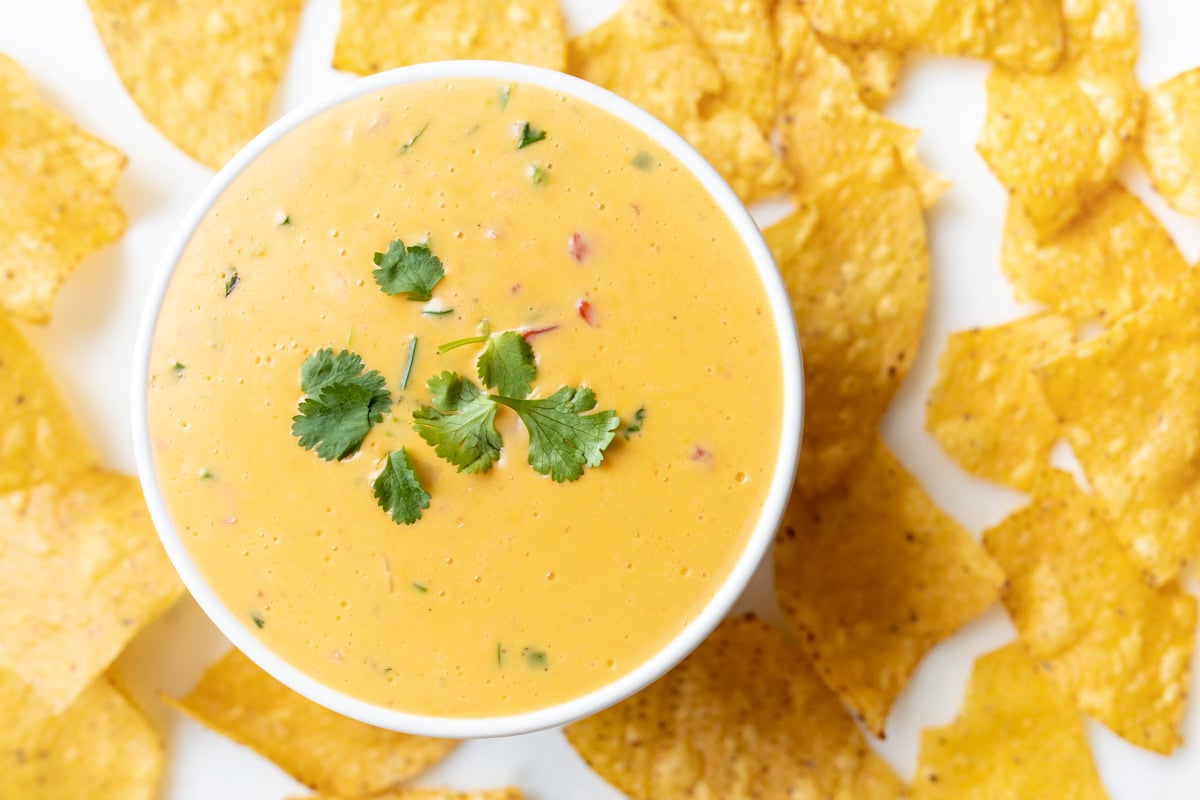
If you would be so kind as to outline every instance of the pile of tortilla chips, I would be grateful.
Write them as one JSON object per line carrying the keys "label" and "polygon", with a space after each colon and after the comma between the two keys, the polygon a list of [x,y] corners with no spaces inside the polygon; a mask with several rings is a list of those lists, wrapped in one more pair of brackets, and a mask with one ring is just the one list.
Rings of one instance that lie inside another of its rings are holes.
{"label": "pile of tortilla chips", "polygon": [[[1105,798],[1082,728],[1086,714],[1135,745],[1166,754],[1179,745],[1198,610],[1178,579],[1200,559],[1200,279],[1148,208],[1116,180],[1135,150],[1158,191],[1176,210],[1200,216],[1200,68],[1143,91],[1134,75],[1139,34],[1133,0],[628,0],[600,27],[569,40],[556,0],[343,0],[333,66],[360,73],[442,58],[505,58],[569,71],[618,92],[655,114],[697,146],[746,202],[778,195],[793,200],[793,212],[765,231],[792,299],[806,361],[806,422],[796,490],[776,542],[775,581],[788,632],[747,616],[726,621],[692,656],[639,695],[565,730],[569,741],[595,770],[635,800],[705,797]],[[181,593],[150,526],[135,479],[103,470],[30,347],[3,314],[44,323],[58,287],[82,257],[121,235],[125,218],[111,196],[126,159],[46,105],[19,67],[0,55],[0,719],[0,795],[45,800],[93,796],[152,799],[163,764],[160,736],[105,672],[124,645]],[[1011,196],[999,260],[1017,298],[1045,308],[1016,322],[952,334],[941,353],[925,428],[966,472],[1029,494],[1029,503],[975,539],[938,508],[879,437],[879,423],[920,349],[931,277],[924,214],[948,186],[916,157],[917,133],[881,115],[910,51],[992,60],[979,153]],[[216,168],[264,126],[298,26],[303,0],[88,0],[116,72],[145,116],[185,152]],[[233,651],[213,665],[190,694],[168,704],[261,753],[319,793],[306,800],[520,800],[519,789],[466,792],[400,786],[453,750],[455,743],[386,732],[346,720],[299,697]],[[856,723],[882,737],[891,707],[927,651],[1000,600],[1014,623],[1017,641],[978,659],[957,720],[925,731],[910,789],[876,753]],[[1067,441],[1088,485],[1049,464],[1056,444]]]}

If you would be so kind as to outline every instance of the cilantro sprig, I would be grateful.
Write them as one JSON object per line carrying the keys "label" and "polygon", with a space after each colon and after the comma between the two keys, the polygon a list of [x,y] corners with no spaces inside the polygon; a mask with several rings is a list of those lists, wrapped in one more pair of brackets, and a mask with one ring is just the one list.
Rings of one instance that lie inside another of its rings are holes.
{"label": "cilantro sprig", "polygon": [[388,512],[396,523],[410,525],[421,519],[422,510],[429,508],[431,497],[421,484],[414,465],[406,450],[402,448],[388,454],[383,470],[376,478],[373,485],[374,496],[381,507]]}
{"label": "cilantro sprig", "polygon": [[343,460],[357,451],[373,425],[380,422],[391,407],[391,396],[381,375],[375,371],[364,372],[364,364],[357,354],[344,350],[336,355],[328,348],[308,356],[301,368],[301,387],[305,395],[298,408],[299,414],[293,418],[292,433],[306,450],[316,449],[317,456],[326,461]]}
{"label": "cilantro sprig", "polygon": [[529,122],[525,121],[519,131],[517,147],[518,151],[545,139],[547,135],[546,131],[532,126]]}
{"label": "cilantro sprig", "polygon": [[429,379],[427,385],[432,397],[432,406],[424,406],[413,411],[414,429],[434,450],[437,455],[456,467],[459,472],[474,473],[486,473],[500,456],[502,438],[495,428],[496,405],[473,383],[452,372],[447,371]]}
{"label": "cilantro sprig", "polygon": [[477,372],[480,379],[487,388],[494,389],[504,396],[523,398],[530,393],[536,373],[535,357],[532,348],[524,337],[516,331],[506,331],[489,337],[477,360]]}
{"label": "cilantro sprig", "polygon": [[388,295],[407,295],[408,300],[423,302],[432,300],[432,290],[445,274],[441,260],[424,244],[407,247],[401,239],[393,239],[385,253],[375,252],[373,259],[376,267],[372,274],[378,286]]}

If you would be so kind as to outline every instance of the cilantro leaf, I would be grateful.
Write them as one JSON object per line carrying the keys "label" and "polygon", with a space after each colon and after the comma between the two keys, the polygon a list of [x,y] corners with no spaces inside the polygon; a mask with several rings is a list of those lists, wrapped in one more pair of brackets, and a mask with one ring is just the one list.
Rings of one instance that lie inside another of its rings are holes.
{"label": "cilantro leaf", "polygon": [[240,284],[240,277],[235,266],[230,265],[226,274],[226,280],[224,286],[224,296],[229,297],[232,292]]}
{"label": "cilantro leaf", "polygon": [[370,410],[372,392],[366,387],[353,383],[334,383],[324,387],[316,397],[309,396],[299,404],[300,415],[293,417],[292,433],[299,439],[299,444],[307,450],[315,448],[318,456],[326,461],[343,459],[357,451],[371,427],[372,420]]}
{"label": "cilantro leaf", "polygon": [[444,275],[444,268],[439,258],[432,254],[427,244],[408,247],[399,239],[394,239],[390,243],[386,253],[375,252],[373,261],[377,266],[373,273],[375,281],[387,295],[407,294],[409,300],[424,302],[432,298],[432,290]]}
{"label": "cilantro leaf", "polygon": [[411,150],[429,126],[428,122],[414,133],[400,148],[398,154],[402,156]]}
{"label": "cilantro leaf", "polygon": [[509,397],[524,398],[528,396],[536,371],[534,353],[531,346],[521,334],[514,331],[507,331],[490,337],[477,360],[478,376],[485,386]]}
{"label": "cilantro leaf", "polygon": [[503,442],[494,425],[496,406],[475,384],[454,373],[446,371],[429,379],[427,385],[433,397],[433,406],[423,406],[413,412],[414,430],[429,444],[434,447],[437,455],[457,467],[457,472],[486,473],[499,457]]}
{"label": "cilantro leaf", "polygon": [[547,134],[544,130],[538,129],[531,126],[529,122],[524,122],[519,133],[517,148],[519,150],[536,143],[545,139]]}
{"label": "cilantro leaf", "polygon": [[317,397],[326,386],[341,383],[351,383],[359,385],[371,392],[369,415],[371,423],[382,422],[382,416],[390,410],[392,402],[384,377],[374,369],[363,374],[364,365],[360,356],[348,350],[342,350],[335,356],[332,348],[325,348],[309,356],[301,367],[301,389],[309,397]]}
{"label": "cilantro leaf", "polygon": [[405,448],[388,454],[384,468],[373,484],[374,495],[381,507],[388,512],[396,523],[410,525],[421,519],[421,511],[428,508],[430,504],[430,496],[421,485],[413,464]]}
{"label": "cilantro leaf", "polygon": [[515,409],[529,433],[529,462],[536,472],[549,476],[557,482],[577,480],[582,474],[584,466],[595,467],[603,461],[603,451],[613,439],[621,419],[612,411],[583,414],[596,406],[594,392],[589,388],[564,387],[544,399],[521,399],[492,395],[491,400]]}

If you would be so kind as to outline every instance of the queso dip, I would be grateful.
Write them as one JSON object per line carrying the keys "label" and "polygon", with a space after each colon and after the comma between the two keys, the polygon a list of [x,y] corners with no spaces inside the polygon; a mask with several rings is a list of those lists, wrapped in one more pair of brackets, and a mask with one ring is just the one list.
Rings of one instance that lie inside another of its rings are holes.
{"label": "queso dip", "polygon": [[[361,96],[312,119],[278,141],[236,178],[201,222],[173,275],[154,333],[147,393],[153,462],[170,517],[192,560],[224,604],[275,653],[318,681],[363,701],[414,714],[460,717],[504,716],[553,705],[601,688],[656,654],[701,611],[739,557],[767,494],[779,446],[783,392],[777,335],[753,260],[719,207],[685,168],[640,131],[594,106],[535,86],[465,80],[404,85]],[[459,473],[413,430],[413,412],[432,402],[426,380],[448,370],[477,382],[478,344],[438,353],[437,345],[489,332],[518,331],[537,356],[531,398],[546,398],[562,386],[592,388],[597,406],[621,417],[602,459],[574,481],[556,482],[530,468],[528,432],[512,408],[498,406],[494,426],[505,445],[486,474]],[[324,348],[356,354],[385,380],[392,406],[347,458],[327,461],[300,446],[291,429],[302,398],[301,365]],[[427,302],[383,293],[373,277],[374,257],[395,240],[428,247],[445,268]],[[430,500],[416,523],[400,525],[378,504],[371,490],[390,453],[404,447]]]}

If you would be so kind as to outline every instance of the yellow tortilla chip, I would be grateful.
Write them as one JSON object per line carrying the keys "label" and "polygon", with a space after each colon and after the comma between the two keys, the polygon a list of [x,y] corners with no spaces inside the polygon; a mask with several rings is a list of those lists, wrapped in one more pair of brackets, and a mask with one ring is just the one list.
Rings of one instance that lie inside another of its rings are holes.
{"label": "yellow tortilla chip", "polygon": [[595,29],[568,42],[568,72],[620,94],[679,130],[687,120],[697,119],[702,96],[720,91],[722,81],[714,63],[692,31],[668,9],[662,0],[627,0],[617,13]]}
{"label": "yellow tortilla chip", "polygon": [[1001,252],[1001,268],[1013,284],[1018,302],[1036,301],[1077,321],[1097,320],[1112,321],[1156,298],[1186,275],[1188,266],[1177,246],[1153,214],[1131,193],[1115,183],[1069,225],[1039,245],[1036,232],[1017,203],[1010,203]]}
{"label": "yellow tortilla chip", "polygon": [[0,493],[48,480],[71,470],[73,464],[85,469],[95,461],[95,454],[61,402],[58,393],[36,354],[16,329],[0,314]]}
{"label": "yellow tortilla chip", "polygon": [[484,59],[520,62],[562,71],[566,62],[566,37],[564,20],[557,0],[517,0],[499,3],[488,0],[341,0],[341,21],[333,57],[333,66],[337,69],[366,74],[417,63],[456,59]]}
{"label": "yellow tortilla chip", "polygon": [[739,111],[725,110],[708,119],[688,121],[683,127],[682,134],[721,174],[745,204],[783,193],[793,184],[792,176],[777,153],[749,116]]}
{"label": "yellow tortilla chip", "polygon": [[1121,547],[1105,510],[1080,490],[1070,474],[1046,468],[1038,478],[1032,502],[983,534],[985,548],[1001,565],[1009,579],[1002,598],[1025,645],[1044,673],[1075,701],[1077,706],[1135,745],[1168,754],[1181,742],[1179,732],[1189,680],[1189,666],[1196,624],[1196,600],[1173,584],[1155,589],[1145,584]]}
{"label": "yellow tortilla chip", "polygon": [[1200,68],[1195,68],[1159,84],[1148,91],[1140,148],[1141,158],[1157,190],[1178,211],[1200,217]]}
{"label": "yellow tortilla chip", "polygon": [[776,540],[775,563],[776,592],[785,614],[799,631],[801,644],[821,678],[862,718],[868,729],[882,736],[888,711],[926,651],[987,609],[996,600],[1005,576],[967,532],[938,509],[878,437],[871,451],[846,474],[839,487],[813,502],[796,495],[785,515]]}
{"label": "yellow tortilla chip", "polygon": [[565,728],[567,739],[593,769],[633,800],[664,800],[668,798],[780,798],[796,796],[864,800],[892,800],[903,796],[903,786],[884,761],[872,751],[835,696],[823,686],[800,652],[772,627],[750,616],[726,620],[693,654],[655,684],[614,707]]}
{"label": "yellow tortilla chip", "polygon": [[1048,238],[1076,217],[1089,201],[1112,183],[1124,152],[1136,133],[1141,114],[1141,94],[1133,70],[1137,57],[1137,21],[1133,0],[1078,0],[1064,5],[1066,47],[1063,60],[1055,72],[1041,77],[998,68],[988,78],[988,113],[976,148],[1011,195],[1019,202],[1040,241]]}
{"label": "yellow tortilla chip", "polygon": [[959,717],[949,725],[922,731],[917,774],[911,793],[912,800],[1014,800],[1018,798],[1053,798],[1057,800],[1108,800],[1094,765],[1082,721],[1063,695],[1039,671],[1019,645],[1013,644],[985,655],[976,660]]}
{"label": "yellow tortilla chip", "polygon": [[871,110],[860,98],[858,86],[848,67],[822,47],[808,21],[801,0],[781,0],[776,8],[775,23],[781,57],[779,89],[780,93],[781,138],[785,159],[797,174],[802,189],[813,190],[822,185],[855,178],[870,183],[891,169],[892,160],[899,157],[927,207],[933,204],[949,185],[920,162],[915,153],[918,132],[900,125]]}
{"label": "yellow tortilla chip", "polygon": [[842,40],[886,45],[895,49],[984,58],[1013,69],[1043,72],[1053,69],[1063,50],[1063,23],[1059,0],[854,0],[811,0],[813,25],[822,33]]}
{"label": "yellow tortilla chip", "polygon": [[[370,796],[372,800],[523,800],[524,794],[519,788],[511,787],[489,790],[461,791],[437,788],[408,787]],[[293,800],[356,800],[354,798],[323,794],[319,794],[301,798],[293,798]]]}
{"label": "yellow tortilla chip", "polygon": [[670,10],[692,30],[711,56],[722,78],[721,93],[705,99],[701,109],[705,116],[713,116],[724,110],[742,111],[764,134],[769,133],[776,117],[776,55],[768,0],[669,0]]}
{"label": "yellow tortilla chip", "polygon": [[298,25],[303,0],[172,0],[87,0],[97,29],[119,78],[146,119],[185,153],[211,168],[220,168],[233,154],[265,127],[275,90],[283,74]]}
{"label": "yellow tortilla chip", "polygon": [[125,229],[126,217],[113,197],[113,189],[126,163],[125,155],[82,130],[43,101],[29,76],[12,60],[0,54],[0,311],[37,323],[48,322],[56,292],[82,259],[120,236]]}
{"label": "yellow tortilla chip", "polygon": [[1024,214],[1041,240],[1049,237],[1069,223],[1090,199],[1104,190],[1114,179],[1123,150],[1107,137],[1104,123],[1092,101],[1069,72],[1038,75],[996,69],[987,77],[988,111],[976,148]]}
{"label": "yellow tortilla chip", "polygon": [[870,447],[879,421],[915,358],[919,345],[927,299],[929,266],[921,204],[907,174],[892,157],[891,169],[869,177],[861,175],[801,197],[801,206],[794,214],[764,231],[789,292],[805,359],[805,430],[798,470],[797,492],[813,497],[835,485],[851,463]]}
{"label": "yellow tortilla chip", "polygon": [[1063,317],[1041,314],[991,328],[973,329],[951,334],[939,360],[938,376],[927,401],[925,426],[949,456],[971,474],[1022,490],[1029,489],[1049,458],[1050,452],[1060,434],[1057,419],[1045,402],[1031,369],[1064,352],[1074,339],[1071,323]]}
{"label": "yellow tortilla chip", "polygon": [[818,40],[822,47],[846,65],[859,89],[860,96],[867,106],[876,110],[881,109],[891,97],[898,86],[903,57],[899,51],[883,46],[846,42],[818,34]]}
{"label": "yellow tortilla chip", "polygon": [[0,561],[5,567],[0,573],[0,665],[30,685],[54,714],[63,711],[109,665],[134,635],[178,598],[184,591],[153,530],[137,478],[94,468],[54,483],[45,483],[0,495]]}
{"label": "yellow tortilla chip", "polygon": [[1190,284],[1174,294],[1121,319],[1112,328],[1035,371],[1049,405],[1056,412],[1065,433],[1096,494],[1117,521],[1115,531],[1152,583],[1169,582],[1196,554],[1200,541],[1200,292]]}
{"label": "yellow tortilla chip", "polygon": [[376,728],[344,717],[298,695],[261,670],[237,650],[232,650],[209,668],[196,687],[183,699],[165,701],[203,724],[266,757],[303,784],[322,792],[358,797],[385,791],[443,759],[459,742],[453,740],[412,736]]}
{"label": "yellow tortilla chip", "polygon": [[146,717],[103,678],[90,685],[71,706],[55,716],[37,702],[16,677],[0,671],[0,718],[5,722],[0,731],[0,796],[23,800],[154,800],[164,764],[164,744]]}

